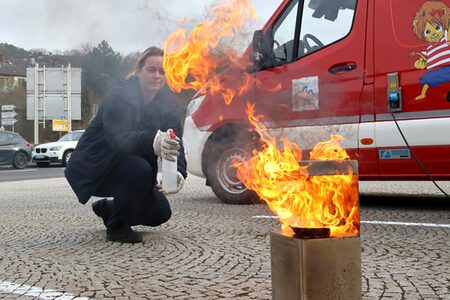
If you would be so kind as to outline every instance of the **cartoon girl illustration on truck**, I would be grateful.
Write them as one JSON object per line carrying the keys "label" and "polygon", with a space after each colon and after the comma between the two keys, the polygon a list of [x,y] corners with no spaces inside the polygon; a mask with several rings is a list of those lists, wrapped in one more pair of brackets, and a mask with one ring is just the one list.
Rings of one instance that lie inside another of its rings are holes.
{"label": "cartoon girl illustration on truck", "polygon": [[430,70],[420,78],[420,83],[423,85],[421,93],[414,100],[420,100],[426,98],[426,93],[429,87],[435,87],[439,85],[450,81],[450,43],[448,39],[449,18],[450,10],[448,6],[442,1],[436,0],[430,0],[425,2],[415,16],[413,23],[413,31],[417,38],[430,44],[426,49],[420,52],[411,51],[410,56],[418,55],[419,57],[414,64],[415,69],[425,69]]}

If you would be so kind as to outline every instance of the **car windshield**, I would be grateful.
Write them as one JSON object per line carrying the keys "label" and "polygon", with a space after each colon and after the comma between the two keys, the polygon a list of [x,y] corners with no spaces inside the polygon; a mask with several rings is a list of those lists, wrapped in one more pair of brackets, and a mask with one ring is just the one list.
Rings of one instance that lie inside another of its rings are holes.
{"label": "car windshield", "polygon": [[78,141],[83,133],[84,132],[70,132],[65,135],[58,140],[59,142],[66,141]]}

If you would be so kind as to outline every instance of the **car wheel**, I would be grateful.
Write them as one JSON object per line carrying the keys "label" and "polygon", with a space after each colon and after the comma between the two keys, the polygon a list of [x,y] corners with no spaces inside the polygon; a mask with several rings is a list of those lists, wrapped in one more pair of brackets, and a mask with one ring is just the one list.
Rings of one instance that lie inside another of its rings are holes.
{"label": "car wheel", "polygon": [[39,167],[49,167],[50,164],[47,162],[38,162],[35,164]]}
{"label": "car wheel", "polygon": [[22,152],[17,152],[14,156],[13,160],[13,164],[12,164],[15,169],[22,169],[26,167],[28,163],[28,158],[26,154]]}
{"label": "car wheel", "polygon": [[64,167],[67,166],[68,163],[71,157],[73,150],[66,150],[68,151],[64,151],[66,152],[64,153],[62,162]]}
{"label": "car wheel", "polygon": [[225,203],[230,204],[252,204],[259,203],[260,199],[254,191],[248,190],[240,180],[236,176],[236,169],[232,166],[235,162],[245,160],[250,157],[251,151],[250,146],[241,146],[244,144],[230,143],[222,143],[222,144],[214,146],[208,161],[208,167],[207,171],[208,181],[213,191],[218,198]]}

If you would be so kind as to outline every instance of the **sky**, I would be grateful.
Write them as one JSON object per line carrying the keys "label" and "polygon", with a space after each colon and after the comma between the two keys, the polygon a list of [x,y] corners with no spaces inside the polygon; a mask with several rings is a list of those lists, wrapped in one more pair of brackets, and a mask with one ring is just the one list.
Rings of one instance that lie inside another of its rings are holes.
{"label": "sky", "polygon": [[[179,27],[191,28],[205,17],[207,8],[218,2],[227,0],[105,0],[29,0],[25,1],[11,0],[0,0],[1,7],[0,14],[0,43],[9,43],[26,50],[37,49],[45,49],[49,51],[77,49],[87,44],[97,46],[102,40],[106,40],[114,50],[124,55],[134,52],[142,51],[151,45],[163,46],[163,41]],[[255,30],[261,27],[283,0],[253,0],[259,19],[248,25],[250,30]]]}

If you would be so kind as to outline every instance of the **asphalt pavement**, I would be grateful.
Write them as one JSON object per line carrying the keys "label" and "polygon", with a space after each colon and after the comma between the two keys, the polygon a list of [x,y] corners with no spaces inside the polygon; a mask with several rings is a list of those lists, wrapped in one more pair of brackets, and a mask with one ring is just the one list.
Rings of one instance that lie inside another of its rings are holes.
{"label": "asphalt pavement", "polygon": [[27,180],[45,179],[54,178],[64,177],[64,169],[61,165],[55,164],[48,167],[38,167],[34,164],[30,163],[27,168],[23,169],[15,169],[11,166],[0,166],[0,182],[22,181]]}
{"label": "asphalt pavement", "polygon": [[[173,214],[171,220],[160,227],[152,228],[139,226],[134,229],[144,233],[144,243],[133,245],[107,242],[102,221],[93,214],[89,203],[85,206],[79,204],[64,178],[4,182],[0,183],[0,298],[5,299],[249,299],[268,299],[272,298],[269,233],[279,229],[280,225],[264,204],[243,206],[226,205],[219,201],[201,179],[189,176],[184,191],[170,198]],[[429,182],[360,182],[361,213],[362,289],[363,299],[450,299],[450,201],[443,197]],[[450,183],[444,182],[442,186],[450,192]]]}

